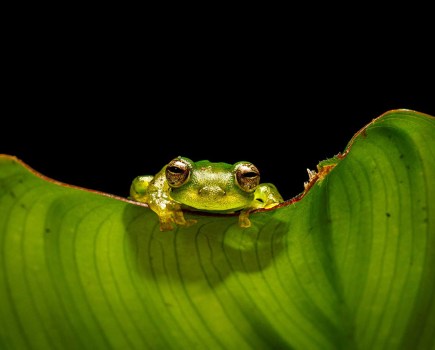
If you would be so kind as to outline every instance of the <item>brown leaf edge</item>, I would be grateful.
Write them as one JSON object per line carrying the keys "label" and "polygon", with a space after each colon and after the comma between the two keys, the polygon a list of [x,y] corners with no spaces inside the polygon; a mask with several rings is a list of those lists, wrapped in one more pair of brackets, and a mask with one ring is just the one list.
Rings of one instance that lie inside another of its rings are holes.
{"label": "brown leaf edge", "polygon": [[[256,209],[251,213],[269,211],[293,204],[303,199],[305,196],[316,183],[323,181],[326,177],[335,167],[338,163],[348,155],[355,141],[359,137],[366,137],[366,130],[381,118],[387,115],[395,113],[414,113],[423,116],[433,118],[434,117],[425,113],[403,108],[390,110],[373,119],[367,124],[354,134],[343,152],[340,152],[331,158],[320,162],[317,166],[317,171],[307,169],[309,178],[307,182],[304,183],[304,191],[272,208],[266,209]],[[124,197],[119,196],[62,182],[44,175],[36,170],[14,155],[0,154],[0,159],[6,159],[18,163],[34,175],[48,182],[65,187],[88,192],[107,197],[117,200],[132,204],[137,206],[148,207],[146,203],[137,202]],[[199,214],[215,216],[227,215],[231,216],[238,215],[238,213],[218,214],[195,211],[195,214]]]}

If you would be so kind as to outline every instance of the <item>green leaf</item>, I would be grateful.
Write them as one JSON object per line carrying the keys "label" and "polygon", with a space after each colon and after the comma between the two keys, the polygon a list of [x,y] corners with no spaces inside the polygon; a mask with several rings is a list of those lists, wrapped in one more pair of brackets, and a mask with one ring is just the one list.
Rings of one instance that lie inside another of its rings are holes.
{"label": "green leaf", "polygon": [[147,208],[124,199],[67,185],[45,178],[14,157],[0,155],[0,349],[373,349],[435,349],[435,309],[435,118],[409,110],[393,110],[382,115],[356,134],[343,154],[319,164],[319,170],[301,196],[276,209],[251,214],[252,228],[242,229],[237,226],[237,216],[186,213],[199,221],[195,225],[170,232],[160,232],[156,215]]}

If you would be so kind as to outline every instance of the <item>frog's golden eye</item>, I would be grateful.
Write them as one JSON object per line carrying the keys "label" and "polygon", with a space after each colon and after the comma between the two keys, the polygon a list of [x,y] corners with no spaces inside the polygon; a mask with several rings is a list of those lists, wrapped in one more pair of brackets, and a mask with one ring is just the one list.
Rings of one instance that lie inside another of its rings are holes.
{"label": "frog's golden eye", "polygon": [[246,192],[252,192],[256,189],[260,182],[260,175],[259,171],[256,166],[250,163],[240,163],[236,165],[235,172],[236,181],[240,188]]}
{"label": "frog's golden eye", "polygon": [[166,168],[165,172],[167,181],[170,186],[176,188],[181,186],[188,181],[190,173],[190,164],[184,160],[180,158],[176,158],[169,163]]}

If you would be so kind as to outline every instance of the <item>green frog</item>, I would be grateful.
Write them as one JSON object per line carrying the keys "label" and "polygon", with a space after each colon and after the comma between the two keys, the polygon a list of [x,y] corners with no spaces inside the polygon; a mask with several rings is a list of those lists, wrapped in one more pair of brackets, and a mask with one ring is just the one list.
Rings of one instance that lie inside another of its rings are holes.
{"label": "green frog", "polygon": [[268,183],[260,184],[260,173],[255,165],[246,161],[241,161],[234,164],[229,164],[221,162],[212,162],[205,160],[194,162],[188,158],[179,156],[168,163],[154,176],[145,175],[136,177],[133,181],[130,190],[130,198],[136,201],[146,203],[159,217],[161,231],[174,230],[174,224],[182,226],[189,226],[197,222],[194,220],[186,220],[183,213],[183,209],[205,211],[216,213],[233,213],[239,211],[239,227],[250,227],[249,213],[255,209],[264,208],[271,208],[284,201],[274,184]]}

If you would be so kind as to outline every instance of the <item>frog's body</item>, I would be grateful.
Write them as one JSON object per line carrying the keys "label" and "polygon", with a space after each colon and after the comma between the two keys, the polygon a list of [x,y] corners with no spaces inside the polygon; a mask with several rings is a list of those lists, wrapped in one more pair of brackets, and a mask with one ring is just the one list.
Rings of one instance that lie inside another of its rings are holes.
{"label": "frog's body", "polygon": [[130,191],[130,197],[137,201],[147,203],[152,210],[158,214],[160,221],[160,227],[161,231],[173,229],[172,223],[187,226],[194,224],[195,220],[185,220],[182,209],[188,209],[224,213],[229,213],[241,210],[239,217],[239,226],[244,227],[250,227],[249,212],[258,208],[270,208],[282,202],[282,198],[275,186],[269,183],[261,184],[258,169],[252,164],[248,162],[238,162],[233,165],[225,163],[213,163],[206,160],[195,162],[183,157],[177,157],[163,167],[161,171],[154,176],[139,176],[134,179]]}

